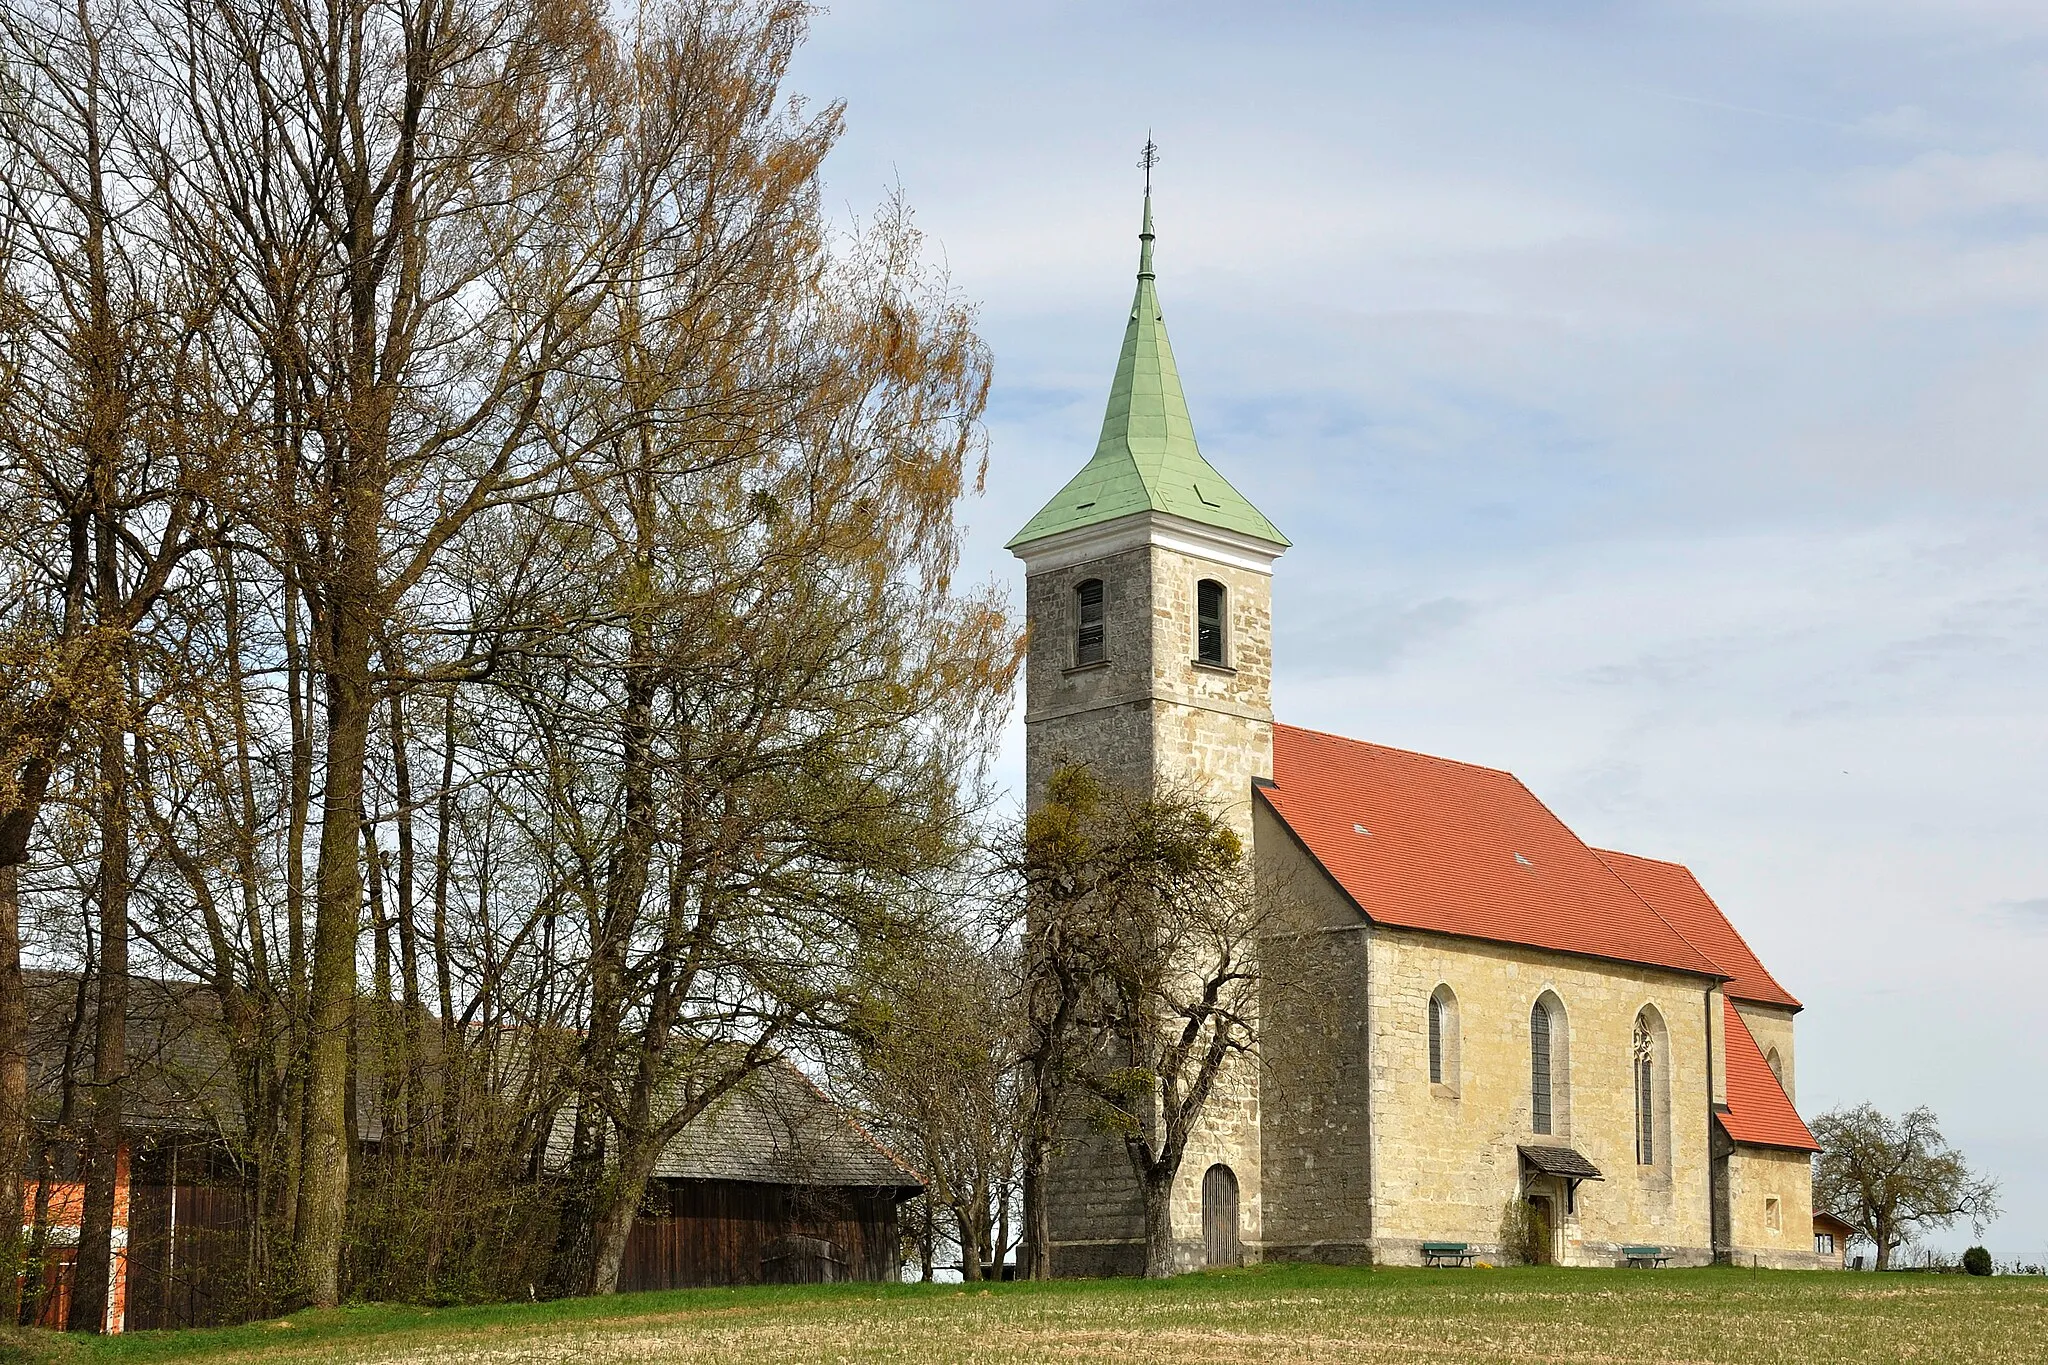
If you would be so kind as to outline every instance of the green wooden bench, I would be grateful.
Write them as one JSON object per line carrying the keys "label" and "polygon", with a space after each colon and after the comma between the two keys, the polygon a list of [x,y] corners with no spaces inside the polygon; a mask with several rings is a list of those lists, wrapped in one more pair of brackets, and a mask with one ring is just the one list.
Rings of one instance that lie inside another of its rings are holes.
{"label": "green wooden bench", "polygon": [[1640,1245],[1624,1245],[1620,1250],[1629,1268],[1661,1268],[1669,1261],[1670,1255],[1662,1246]]}
{"label": "green wooden bench", "polygon": [[1471,1264],[1475,1257],[1468,1244],[1461,1242],[1423,1242],[1421,1248],[1425,1265],[1435,1267],[1449,1266],[1460,1267]]}

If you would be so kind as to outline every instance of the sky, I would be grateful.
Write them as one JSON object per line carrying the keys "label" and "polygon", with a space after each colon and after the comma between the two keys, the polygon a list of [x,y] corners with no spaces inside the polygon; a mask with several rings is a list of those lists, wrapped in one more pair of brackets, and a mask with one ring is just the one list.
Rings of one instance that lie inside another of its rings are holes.
{"label": "sky", "polygon": [[[1687,862],[1806,1010],[1798,1022],[1799,1108],[1931,1106],[1953,1143],[2002,1182],[2005,1214],[1982,1238],[1999,1258],[2048,1261],[2048,381],[2048,7],[2037,0],[1499,0],[1316,4],[978,4],[837,0],[817,17],[789,84],[813,100],[844,99],[848,131],[827,165],[827,195],[840,216],[865,214],[899,185],[994,352],[987,493],[965,504],[964,576],[1023,586],[1003,543],[1093,452],[1133,282],[1143,141],[1155,137],[1159,289],[1203,453],[1294,542],[1275,574],[1275,712],[1284,721],[1513,771],[1589,843]],[[998,774],[1021,782],[1021,725],[1013,720]],[[1966,1223],[1928,1241],[1953,1250],[1974,1241]]]}

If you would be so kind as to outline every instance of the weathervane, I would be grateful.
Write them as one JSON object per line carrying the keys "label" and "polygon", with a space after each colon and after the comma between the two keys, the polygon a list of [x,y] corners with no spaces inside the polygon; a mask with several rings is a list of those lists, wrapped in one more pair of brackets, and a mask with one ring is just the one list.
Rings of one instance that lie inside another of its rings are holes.
{"label": "weathervane", "polygon": [[1138,164],[1145,172],[1145,189],[1148,196],[1151,188],[1151,174],[1153,167],[1159,162],[1159,150],[1148,129],[1147,140],[1143,147],[1140,160]]}

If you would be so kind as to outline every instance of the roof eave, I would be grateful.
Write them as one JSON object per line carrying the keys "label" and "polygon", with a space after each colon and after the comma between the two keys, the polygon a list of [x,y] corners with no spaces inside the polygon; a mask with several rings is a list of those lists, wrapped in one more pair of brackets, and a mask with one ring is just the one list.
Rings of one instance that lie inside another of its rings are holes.
{"label": "roof eave", "polygon": [[1233,529],[1208,524],[1168,512],[1147,508],[1080,525],[1012,541],[1006,548],[1025,563],[1027,575],[1058,570],[1128,549],[1154,545],[1270,577],[1273,563],[1289,546]]}

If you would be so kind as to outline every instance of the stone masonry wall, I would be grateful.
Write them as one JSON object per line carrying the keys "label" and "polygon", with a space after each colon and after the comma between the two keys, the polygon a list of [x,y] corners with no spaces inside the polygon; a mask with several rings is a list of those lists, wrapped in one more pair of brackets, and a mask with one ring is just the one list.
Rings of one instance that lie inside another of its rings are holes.
{"label": "stone masonry wall", "polygon": [[1796,1070],[1794,1040],[1794,1013],[1785,1008],[1738,1000],[1736,1010],[1756,1040],[1759,1048],[1768,1058],[1773,1048],[1778,1051],[1782,1068],[1781,1079],[1788,1096],[1796,1102]]}
{"label": "stone masonry wall", "polygon": [[1267,805],[1254,807],[1260,897],[1277,911],[1288,931],[1268,941],[1261,985],[1263,1118],[1261,1133],[1265,1256],[1269,1259],[1354,1264],[1371,1260],[1370,1076],[1366,1010],[1368,926]]}
{"label": "stone masonry wall", "polygon": [[[1495,1247],[1505,1203],[1518,1192],[1519,1144],[1570,1146],[1600,1169],[1605,1179],[1579,1185],[1575,1211],[1560,1217],[1559,1260],[1569,1264],[1615,1264],[1622,1244],[1658,1244],[1680,1261],[1704,1263],[1712,1258],[1706,988],[1701,979],[1651,968],[1383,927],[1372,934],[1370,953],[1375,1252],[1383,1262],[1415,1261],[1423,1240],[1451,1240]],[[1637,1164],[1632,1049],[1636,1018],[1645,1005],[1655,1006],[1665,1031],[1659,1051],[1670,1059],[1656,1097],[1671,1117],[1652,1166]],[[1555,1132],[1537,1135],[1531,1125],[1529,1018],[1532,1004],[1548,990],[1562,1002],[1565,1018],[1555,1044]],[[1457,1072],[1432,1086],[1427,1067],[1427,1001],[1441,984],[1455,992]]]}
{"label": "stone masonry wall", "polygon": [[[1810,1153],[1744,1146],[1736,1146],[1727,1161],[1729,1216],[1735,1265],[1787,1269],[1823,1268],[1827,1260],[1814,1254]],[[1777,1201],[1775,1227],[1770,1213],[1772,1199]]]}
{"label": "stone masonry wall", "polygon": [[[1027,576],[1026,598],[1031,637],[1026,667],[1027,801],[1035,807],[1051,769],[1062,760],[1089,761],[1103,776],[1143,789],[1188,791],[1210,801],[1249,844],[1251,781],[1271,774],[1269,577],[1149,544],[1077,565]],[[1076,1123],[1054,1159],[1049,1203],[1056,1274],[1131,1274],[1143,1265],[1142,1205],[1122,1143]],[[1221,1076],[1179,1171],[1172,1200],[1177,1258],[1188,1269],[1203,1263],[1201,1189],[1205,1172],[1216,1162],[1230,1166],[1239,1187],[1239,1234],[1247,1259],[1257,1259],[1260,1241],[1259,1082],[1257,1067],[1247,1059]],[[1195,663],[1196,585],[1201,578],[1215,578],[1227,587],[1226,667]],[[1105,584],[1106,661],[1096,666],[1075,667],[1075,587],[1091,577]]]}
{"label": "stone masonry wall", "polygon": [[[1249,853],[1253,846],[1252,781],[1272,775],[1270,577],[1154,545],[1150,551],[1153,613],[1152,677],[1155,700],[1153,775],[1160,790],[1178,787],[1198,793],[1233,826]],[[1203,1112],[1175,1182],[1173,1222],[1182,1266],[1196,1269],[1204,1262],[1201,1193],[1205,1171],[1219,1162],[1232,1170],[1238,1185],[1239,1238],[1247,1260],[1257,1260],[1263,1236],[1259,1068],[1251,1058],[1240,1058],[1225,1071]],[[1204,578],[1221,582],[1226,590],[1225,666],[1196,663],[1197,584]]]}

